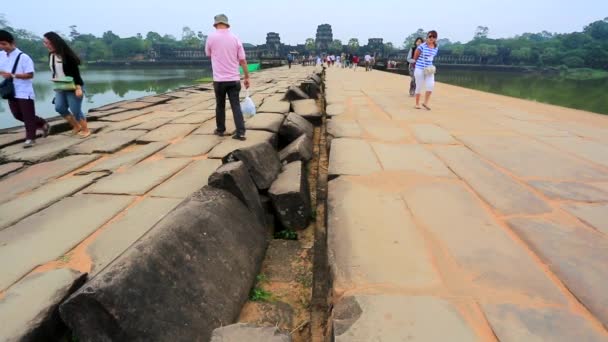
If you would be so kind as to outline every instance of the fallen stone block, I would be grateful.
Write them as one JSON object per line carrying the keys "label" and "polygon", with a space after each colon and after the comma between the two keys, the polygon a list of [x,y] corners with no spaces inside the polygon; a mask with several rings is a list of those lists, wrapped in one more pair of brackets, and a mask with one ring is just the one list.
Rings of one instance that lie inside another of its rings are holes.
{"label": "fallen stone block", "polygon": [[245,148],[235,150],[223,159],[224,164],[225,163],[236,161],[242,161],[245,165],[258,189],[265,190],[269,188],[275,180],[281,171],[281,164],[276,150],[268,143],[264,142]]}
{"label": "fallen stone block", "polygon": [[308,98],[318,99],[321,92],[321,89],[319,85],[315,82],[311,80],[307,81],[302,82],[300,88],[310,97]]}
{"label": "fallen stone block", "polygon": [[267,98],[260,107],[259,110],[260,112],[271,113],[278,113],[285,114],[289,112],[290,107],[290,103],[286,101],[282,101],[276,100],[272,98]]}
{"label": "fallen stone block", "polygon": [[0,329],[0,340],[5,341],[59,341],[66,332],[67,328],[60,318],[58,312],[58,305],[85,283],[86,275],[69,269],[59,269],[41,273],[36,273],[25,278],[8,290],[0,300],[0,322],[2,322],[2,329]]}
{"label": "fallen stone block", "polygon": [[306,100],[297,100],[291,102],[293,112],[301,116],[310,121],[315,121],[321,118],[322,114],[322,110],[314,99],[308,99]]}
{"label": "fallen stone block", "polygon": [[316,74],[314,74],[310,76],[310,80],[311,79],[316,83],[319,85],[322,83],[322,80],[320,76]]}
{"label": "fallen stone block", "polygon": [[314,131],[313,125],[301,116],[295,113],[290,113],[285,120],[279,131],[280,136],[282,141],[284,141],[288,144],[294,141],[298,138],[304,133],[309,139],[313,139]]}
{"label": "fallen stone block", "polygon": [[246,123],[246,129],[251,130],[262,130],[274,133],[278,133],[281,126],[285,119],[285,116],[281,114],[260,113],[250,118]]}
{"label": "fallen stone block", "polygon": [[209,341],[214,329],[236,320],[258,273],[267,245],[264,229],[257,221],[255,217],[239,199],[226,191],[209,187],[205,187],[183,202],[118,258],[60,306],[60,314],[79,341]]}
{"label": "fallen stone block", "polygon": [[277,327],[259,327],[247,324],[239,323],[217,329],[213,331],[211,342],[241,342],[245,341],[250,342],[291,342],[292,340],[289,335],[281,333]]}
{"label": "fallen stone block", "polygon": [[285,97],[288,101],[293,101],[297,100],[310,99],[310,96],[300,88],[296,86],[290,86],[287,91]]}
{"label": "fallen stone block", "polygon": [[299,161],[306,162],[312,159],[313,151],[313,145],[312,140],[304,134],[280,151],[279,158],[282,163],[287,164],[292,162]]}
{"label": "fallen stone block", "polygon": [[308,226],[311,216],[311,206],[307,179],[303,162],[297,161],[285,166],[283,171],[269,189],[269,194],[278,217],[284,227],[288,229],[299,230],[303,230]]}
{"label": "fallen stone block", "polygon": [[258,190],[251,177],[244,163],[240,161],[225,164],[216,170],[209,178],[209,185],[216,188],[226,190],[241,200],[258,219],[261,224],[266,226],[265,212],[262,206]]}

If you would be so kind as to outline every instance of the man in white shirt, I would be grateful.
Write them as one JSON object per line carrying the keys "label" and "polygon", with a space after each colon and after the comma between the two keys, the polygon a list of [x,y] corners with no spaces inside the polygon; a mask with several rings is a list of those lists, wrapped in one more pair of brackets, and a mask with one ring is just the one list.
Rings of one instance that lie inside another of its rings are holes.
{"label": "man in white shirt", "polygon": [[8,99],[9,106],[14,118],[25,123],[26,135],[26,140],[23,147],[26,148],[32,147],[35,143],[37,129],[42,130],[44,137],[48,136],[50,129],[50,125],[42,118],[36,116],[34,103],[35,95],[33,87],[34,68],[34,64],[31,58],[16,47],[14,36],[9,32],[4,30],[0,30],[0,77],[5,80],[12,79],[15,91],[14,97]]}
{"label": "man in white shirt", "polygon": [[371,60],[372,58],[370,54],[366,54],[364,58],[365,63],[366,71],[369,71],[370,69]]}

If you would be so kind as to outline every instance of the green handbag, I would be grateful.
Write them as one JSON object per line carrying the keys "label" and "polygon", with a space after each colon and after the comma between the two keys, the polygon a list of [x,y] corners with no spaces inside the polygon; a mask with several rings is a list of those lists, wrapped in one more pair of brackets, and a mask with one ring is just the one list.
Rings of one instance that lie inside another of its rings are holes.
{"label": "green handbag", "polygon": [[55,85],[54,90],[61,91],[74,91],[76,90],[76,86],[74,82],[73,77],[67,76],[62,78],[51,80],[53,81]]}

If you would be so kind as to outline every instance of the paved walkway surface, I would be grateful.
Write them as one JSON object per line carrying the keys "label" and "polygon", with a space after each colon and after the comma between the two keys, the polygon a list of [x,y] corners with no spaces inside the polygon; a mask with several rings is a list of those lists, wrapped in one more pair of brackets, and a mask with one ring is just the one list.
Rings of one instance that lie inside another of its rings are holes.
{"label": "paved walkway surface", "polygon": [[608,308],[608,117],[595,114],[438,84],[431,103],[432,111],[414,109],[414,101],[406,95],[410,78],[376,71],[370,72],[329,68],[326,77],[328,114],[332,116],[327,128],[332,137],[329,168],[328,239],[333,282],[333,330],[338,341],[608,341]]}
{"label": "paved walkway surface", "polygon": [[[53,299],[54,289],[72,281],[72,277],[38,276],[60,269],[69,269],[89,273],[89,278],[99,273],[184,199],[207,184],[207,179],[221,164],[221,158],[238,148],[276,139],[276,127],[290,110],[290,103],[281,101],[290,85],[299,85],[313,72],[314,68],[280,68],[253,74],[251,94],[258,107],[266,106],[271,112],[247,121],[248,126],[256,126],[247,132],[248,140],[244,142],[214,136],[215,122],[215,102],[212,87],[203,85],[165,94],[109,105],[89,114],[95,134],[85,140],[60,133],[40,140],[35,148],[24,150],[18,140],[23,137],[22,128],[0,135],[0,237],[0,317],[11,317],[12,313],[2,303],[2,298],[19,298],[10,302],[17,308],[30,305],[33,311],[46,304],[44,300]],[[233,133],[235,128],[229,111],[226,133]]]}

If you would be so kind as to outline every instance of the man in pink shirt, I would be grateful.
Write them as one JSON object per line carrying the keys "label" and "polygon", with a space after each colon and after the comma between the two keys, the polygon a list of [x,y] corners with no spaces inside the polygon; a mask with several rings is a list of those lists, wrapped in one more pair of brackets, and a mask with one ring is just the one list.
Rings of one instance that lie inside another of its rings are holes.
{"label": "man in pink shirt", "polygon": [[225,113],[226,95],[228,95],[233,113],[236,128],[236,132],[233,138],[240,140],[246,140],[245,135],[245,125],[240,105],[239,96],[241,88],[239,65],[242,66],[245,75],[244,80],[245,87],[249,88],[250,83],[247,63],[243,46],[240,40],[233,34],[229,30],[230,27],[227,16],[223,14],[218,14],[215,18],[214,26],[217,30],[209,36],[207,40],[205,49],[206,55],[211,57],[214,85],[216,100],[216,126],[215,135],[222,136],[226,130],[225,123]]}

